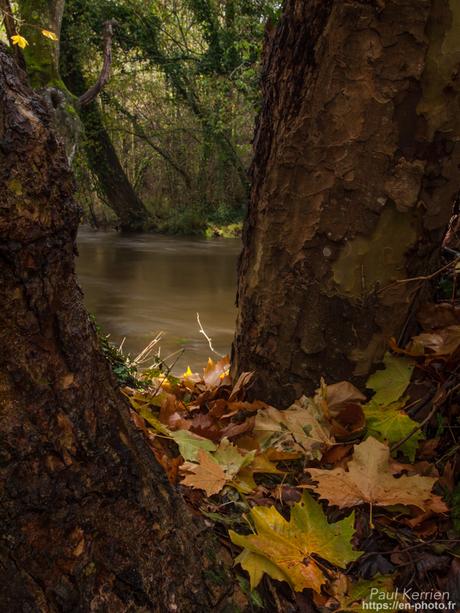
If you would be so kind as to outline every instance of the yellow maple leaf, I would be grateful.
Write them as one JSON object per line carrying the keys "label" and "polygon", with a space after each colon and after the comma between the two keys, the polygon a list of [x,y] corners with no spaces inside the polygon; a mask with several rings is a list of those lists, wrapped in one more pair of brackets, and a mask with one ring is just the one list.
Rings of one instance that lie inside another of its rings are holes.
{"label": "yellow maple leaf", "polygon": [[13,43],[13,45],[17,45],[21,48],[24,49],[29,44],[27,40],[22,36],[18,34],[11,36],[11,39]]}
{"label": "yellow maple leaf", "polygon": [[250,513],[256,532],[247,536],[229,530],[231,541],[245,550],[235,559],[249,574],[252,589],[257,586],[264,572],[268,574],[274,579],[287,581],[295,591],[302,591],[307,587],[319,592],[326,579],[321,566],[311,554],[315,554],[341,568],[345,568],[348,563],[357,559],[363,553],[353,550],[351,543],[354,532],[354,514],[335,524],[329,524],[319,504],[305,492],[302,500],[292,508],[290,520],[286,520],[273,506],[269,508],[260,506],[253,508]]}
{"label": "yellow maple leaf", "polygon": [[54,32],[44,29],[41,30],[42,35],[48,38],[53,41],[58,41],[58,38]]}

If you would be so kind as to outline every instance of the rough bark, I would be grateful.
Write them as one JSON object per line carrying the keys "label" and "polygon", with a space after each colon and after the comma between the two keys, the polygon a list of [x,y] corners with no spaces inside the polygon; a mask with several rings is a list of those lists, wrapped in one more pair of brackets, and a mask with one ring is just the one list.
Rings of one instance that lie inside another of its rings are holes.
{"label": "rough bark", "polygon": [[256,132],[250,208],[244,231],[244,248],[240,263],[238,296],[239,312],[234,347],[233,373],[256,370],[253,393],[282,405],[315,387],[323,375],[329,382],[354,377],[359,383],[381,358],[390,337],[399,335],[408,320],[420,286],[413,283],[391,285],[394,281],[436,269],[440,244],[460,182],[460,116],[458,112],[460,85],[460,5],[453,0],[287,0],[281,22],[266,44],[263,78],[264,101]]}
{"label": "rough bark", "polygon": [[73,181],[62,147],[50,128],[50,115],[43,98],[20,83],[12,57],[0,45],[0,295],[2,307],[0,315],[0,610],[53,612],[202,611],[221,610],[209,597],[203,575],[206,560],[201,549],[205,542],[195,519],[192,523],[180,497],[169,484],[139,432],[131,424],[128,406],[114,387],[109,368],[100,352],[95,332],[82,305],[82,296],[74,275],[75,239],[80,212],[73,199]]}

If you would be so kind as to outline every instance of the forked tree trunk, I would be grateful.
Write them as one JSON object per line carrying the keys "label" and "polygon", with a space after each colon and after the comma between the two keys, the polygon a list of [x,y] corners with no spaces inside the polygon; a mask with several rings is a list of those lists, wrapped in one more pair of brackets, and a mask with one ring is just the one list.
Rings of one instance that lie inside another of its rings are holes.
{"label": "forked tree trunk", "polygon": [[459,111],[460,69],[460,3],[454,0],[287,0],[281,21],[266,48],[263,78],[264,101],[256,132],[251,204],[245,228],[238,289],[239,314],[234,347],[234,373],[256,370],[253,394],[284,405],[303,392],[312,390],[324,375],[328,381],[365,376],[382,357],[389,338],[402,332],[416,296],[417,283],[398,284],[386,290],[395,280],[433,271],[438,263],[440,242],[460,183],[460,115]]}
{"label": "forked tree trunk", "polygon": [[0,610],[5,612],[28,611],[52,612],[203,611],[220,610],[215,601],[210,600],[203,572],[207,558],[201,549],[207,544],[195,519],[193,525],[180,496],[172,489],[139,432],[131,425],[128,407],[114,387],[109,368],[99,350],[96,335],[83,306],[74,271],[75,237],[80,213],[73,199],[73,182],[62,147],[50,130],[50,117],[41,97],[19,83],[11,56],[0,45],[0,316]]}

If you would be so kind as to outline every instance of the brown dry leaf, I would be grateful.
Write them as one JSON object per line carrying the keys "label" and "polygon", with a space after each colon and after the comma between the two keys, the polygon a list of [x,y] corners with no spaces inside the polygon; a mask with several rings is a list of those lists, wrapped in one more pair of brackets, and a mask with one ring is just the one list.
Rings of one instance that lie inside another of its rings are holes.
{"label": "brown dry leaf", "polygon": [[409,346],[409,350],[414,352],[421,349],[422,356],[424,351],[429,350],[431,355],[442,356],[450,355],[457,351],[460,346],[460,325],[454,325],[441,329],[435,330],[431,332],[425,332],[413,338]]}
{"label": "brown dry leaf", "polygon": [[328,425],[318,405],[306,397],[302,397],[287,409],[283,411],[270,407],[258,412],[255,421],[253,434],[262,449],[272,447],[282,451],[301,452],[308,457],[319,459],[326,448],[334,444],[334,440],[331,436]]}
{"label": "brown dry leaf", "polygon": [[331,419],[331,434],[339,441],[349,441],[358,438],[359,435],[363,433],[366,427],[366,419],[361,405],[357,404],[347,404],[349,403],[343,405],[334,418]]}
{"label": "brown dry leaf", "polygon": [[249,384],[253,376],[254,372],[243,372],[239,377],[229,397],[229,401],[235,400],[244,392],[244,388]]}
{"label": "brown dry leaf", "polygon": [[339,445],[332,447],[325,452],[321,460],[321,465],[330,465],[335,466],[340,464],[345,466],[348,459],[347,457],[353,449],[353,445],[350,444],[346,445]]}
{"label": "brown dry leaf", "polygon": [[424,330],[431,330],[439,328],[443,328],[454,325],[460,324],[460,307],[449,303],[439,303],[441,304],[428,303],[421,307],[417,314],[417,319]]}
{"label": "brown dry leaf", "polygon": [[232,422],[224,428],[222,429],[221,433],[222,437],[232,438],[247,432],[251,432],[254,426],[255,421],[255,417],[250,417],[252,418],[247,419],[241,423]]}
{"label": "brown dry leaf", "polygon": [[208,359],[208,363],[206,367],[203,372],[203,379],[207,387],[211,388],[220,385],[225,377],[228,371],[230,364],[229,358],[230,357],[226,356],[215,362],[210,358]]}
{"label": "brown dry leaf", "polygon": [[447,511],[447,507],[439,496],[430,493],[437,478],[417,476],[402,476],[397,479],[391,473],[389,465],[390,453],[388,446],[370,437],[362,443],[355,446],[353,458],[348,464],[348,472],[341,468],[330,470],[317,469],[309,468],[307,471],[317,483],[313,488],[319,493],[320,497],[341,508],[347,508],[366,503],[378,506],[389,506],[399,504],[415,506],[423,510],[433,509],[437,513]]}
{"label": "brown dry leaf", "polygon": [[199,413],[194,416],[190,426],[190,430],[196,434],[200,436],[211,440],[217,442],[222,438],[222,434],[218,426],[217,422],[209,413],[205,414]]}
{"label": "brown dry leaf", "polygon": [[204,490],[208,496],[219,493],[227,482],[227,477],[224,471],[220,465],[214,461],[210,455],[201,448],[198,453],[198,458],[199,464],[195,464],[188,462],[183,465],[182,469],[189,472],[181,483],[191,487]]}
{"label": "brown dry leaf", "polygon": [[338,383],[326,386],[326,399],[331,415],[336,415],[345,405],[358,403],[361,402],[366,401],[366,396],[360,392],[357,388],[347,381],[343,381]]}

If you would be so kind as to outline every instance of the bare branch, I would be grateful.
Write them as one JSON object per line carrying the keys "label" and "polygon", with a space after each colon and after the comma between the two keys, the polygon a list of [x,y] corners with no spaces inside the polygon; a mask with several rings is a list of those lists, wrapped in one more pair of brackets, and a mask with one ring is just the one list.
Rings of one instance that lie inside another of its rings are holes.
{"label": "bare branch", "polygon": [[85,106],[93,102],[109,80],[112,60],[112,47],[113,31],[117,21],[113,19],[104,23],[103,32],[104,49],[103,50],[104,59],[102,68],[99,76],[95,84],[90,87],[86,92],[79,97],[78,102],[78,106]]}
{"label": "bare branch", "polygon": [[215,351],[212,345],[212,340],[205,332],[201,323],[199,313],[197,313],[197,321],[199,325],[199,330],[201,334],[205,337],[208,343],[210,350],[217,355],[222,358],[224,356]]}

